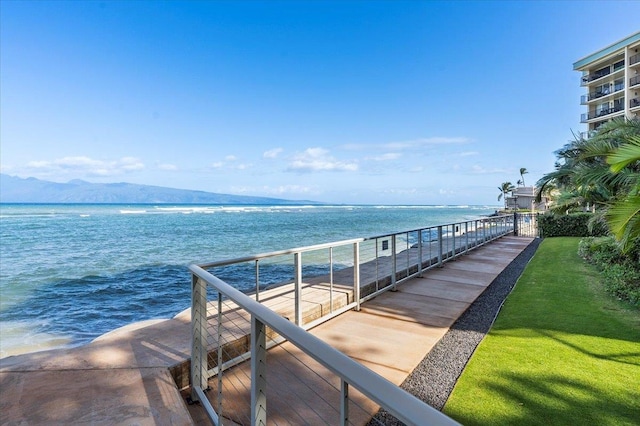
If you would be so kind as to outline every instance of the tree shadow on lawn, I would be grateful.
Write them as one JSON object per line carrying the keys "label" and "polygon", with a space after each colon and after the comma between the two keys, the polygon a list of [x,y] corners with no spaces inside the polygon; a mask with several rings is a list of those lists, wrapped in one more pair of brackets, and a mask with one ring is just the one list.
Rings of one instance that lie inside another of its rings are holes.
{"label": "tree shadow on lawn", "polygon": [[447,405],[446,413],[465,425],[482,424],[572,424],[625,424],[636,425],[640,408],[640,388],[632,386],[626,388],[627,396],[614,398],[594,391],[593,385],[583,380],[572,380],[547,374],[527,374],[511,372],[504,372],[496,376],[483,378],[479,385],[484,389],[489,389],[487,401],[474,401],[474,403],[486,406],[480,410],[471,410],[464,403],[456,404],[456,411]]}
{"label": "tree shadow on lawn", "polygon": [[[640,366],[640,341],[636,341],[627,334],[621,337],[614,337],[607,333],[603,336],[595,336],[592,334],[581,334],[570,331],[562,331],[558,332],[554,331],[537,329],[533,330],[529,329],[496,330],[493,335],[503,337],[532,338],[543,338],[550,339],[575,351],[577,351],[589,357],[604,360],[626,364]],[[604,338],[609,340],[630,343],[636,343],[637,350],[614,353],[609,353],[613,344],[605,345],[600,342],[596,342],[592,339]],[[583,340],[582,344],[572,341],[568,338],[563,338],[562,333],[566,336],[574,335],[579,337],[574,340]]]}

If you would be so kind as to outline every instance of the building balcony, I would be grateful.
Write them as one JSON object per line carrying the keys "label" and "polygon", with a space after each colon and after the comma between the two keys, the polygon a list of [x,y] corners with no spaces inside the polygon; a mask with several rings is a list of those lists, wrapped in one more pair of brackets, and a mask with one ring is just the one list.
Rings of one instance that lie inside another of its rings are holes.
{"label": "building balcony", "polygon": [[581,104],[584,105],[594,100],[602,98],[606,96],[614,94],[620,91],[624,90],[624,82],[619,84],[615,84],[613,88],[606,86],[600,89],[581,96]]}
{"label": "building balcony", "polygon": [[629,58],[629,66],[632,67],[640,66],[640,53],[634,55]]}
{"label": "building balcony", "polygon": [[596,71],[583,76],[581,80],[581,85],[586,86],[590,85],[593,81],[599,80],[612,74],[622,73],[624,70],[624,60],[622,60]]}
{"label": "building balcony", "polygon": [[637,85],[640,84],[640,75],[636,75],[630,79],[630,85],[628,86],[632,87]]}
{"label": "building balcony", "polygon": [[598,110],[590,111],[581,115],[581,123],[584,123],[590,120],[610,115],[624,110],[624,103],[618,103],[612,108],[607,108]]}
{"label": "building balcony", "polygon": [[639,108],[640,108],[640,98],[633,98],[635,99],[630,99],[630,109]]}

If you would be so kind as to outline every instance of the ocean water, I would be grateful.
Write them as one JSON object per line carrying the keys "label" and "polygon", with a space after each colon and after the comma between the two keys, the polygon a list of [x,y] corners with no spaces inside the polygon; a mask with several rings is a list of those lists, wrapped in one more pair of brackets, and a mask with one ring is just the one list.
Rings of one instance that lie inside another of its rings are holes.
{"label": "ocean water", "polygon": [[136,321],[171,317],[190,306],[190,275],[186,266],[191,263],[200,263],[352,238],[366,237],[477,218],[495,212],[496,206],[164,206],[142,205],[51,205],[1,204],[0,209],[0,357],[55,347],[69,347],[84,344],[109,331]]}

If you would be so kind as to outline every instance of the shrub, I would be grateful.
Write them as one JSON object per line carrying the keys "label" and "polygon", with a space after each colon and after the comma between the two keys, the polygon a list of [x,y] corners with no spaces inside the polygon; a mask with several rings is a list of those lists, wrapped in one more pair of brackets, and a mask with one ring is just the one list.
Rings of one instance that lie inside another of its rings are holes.
{"label": "shrub", "polygon": [[636,239],[627,253],[622,253],[620,246],[613,237],[606,237],[594,238],[582,238],[579,244],[578,253],[589,262],[595,265],[601,270],[605,289],[614,296],[620,299],[628,301],[637,306],[640,305],[640,239]]}
{"label": "shrub", "polygon": [[611,294],[621,299],[626,300],[635,305],[640,305],[640,271],[629,268],[627,265],[614,264],[603,270],[603,273],[605,289]]}
{"label": "shrub", "polygon": [[590,232],[589,227],[589,222],[593,215],[592,213],[572,213],[574,214],[562,215],[547,214],[541,215],[538,219],[538,225],[541,231],[542,237],[573,236],[578,237],[599,236],[607,235],[608,231],[606,227],[603,223],[599,222],[594,223]]}

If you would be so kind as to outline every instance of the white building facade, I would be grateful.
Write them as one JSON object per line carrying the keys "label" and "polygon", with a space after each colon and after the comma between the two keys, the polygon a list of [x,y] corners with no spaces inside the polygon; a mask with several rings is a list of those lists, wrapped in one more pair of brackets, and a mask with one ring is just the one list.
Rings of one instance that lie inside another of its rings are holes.
{"label": "white building facade", "polygon": [[505,206],[507,210],[521,210],[542,211],[546,211],[548,208],[549,201],[546,196],[541,197],[541,201],[539,203],[535,203],[536,187],[528,186],[520,186],[513,189],[510,194],[506,199]]}
{"label": "white building facade", "polygon": [[614,118],[619,117],[635,118],[640,119],[640,31],[630,36],[583,58],[573,64],[573,69],[582,72],[581,85],[586,88],[587,93],[581,96],[581,104],[586,106],[587,110],[581,117],[581,123],[587,123],[587,132],[583,133],[583,137],[590,137],[601,125]]}

